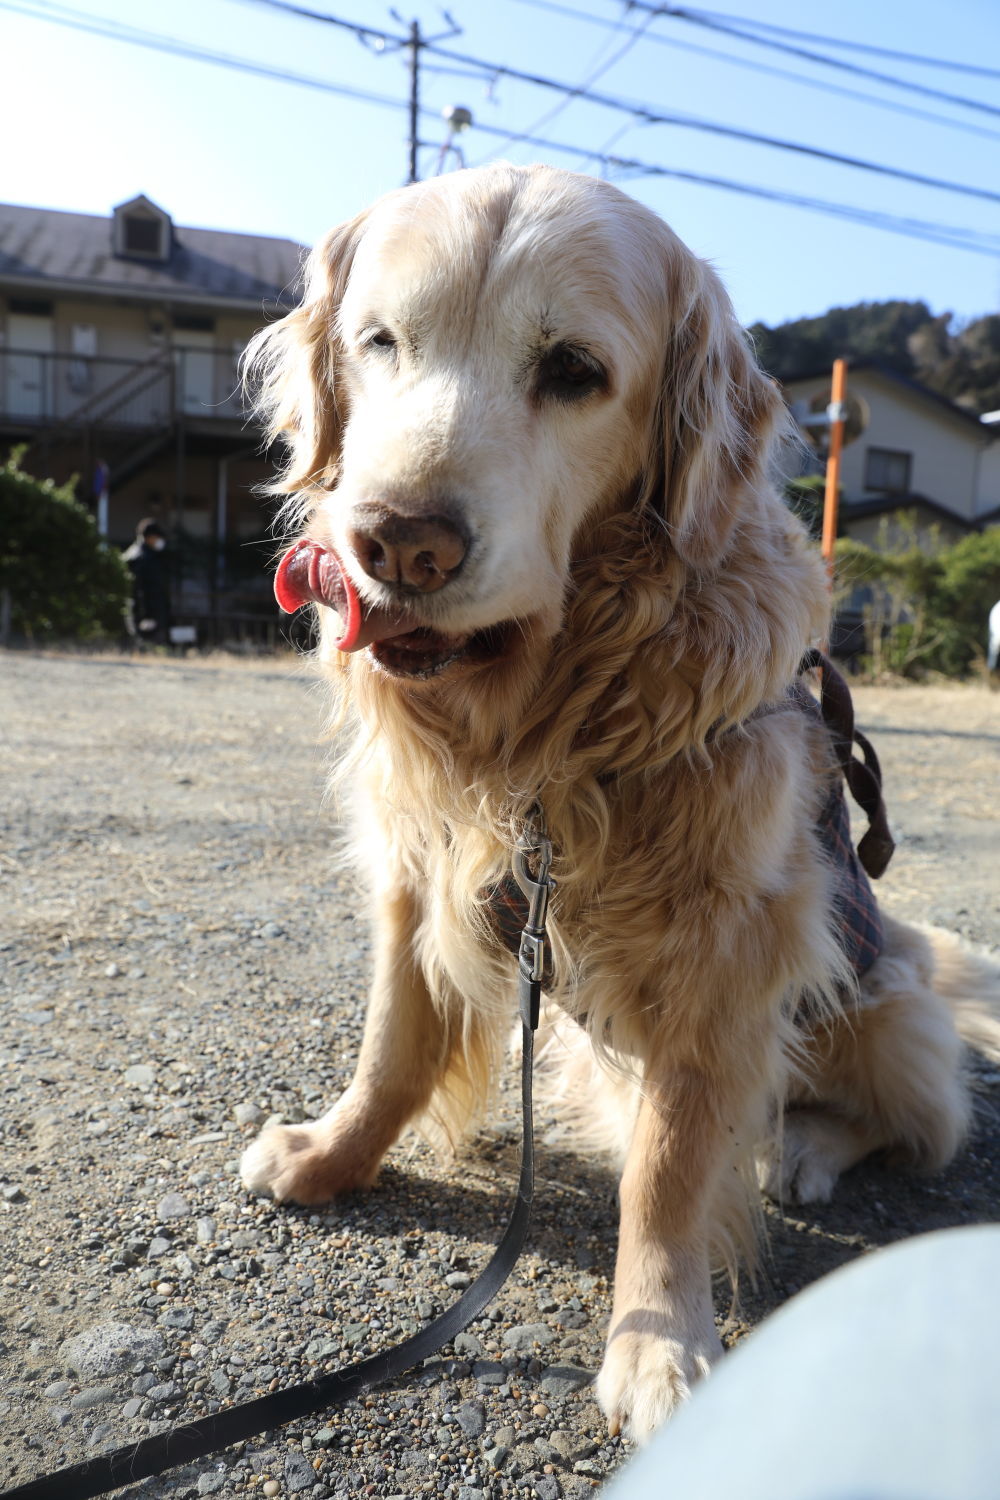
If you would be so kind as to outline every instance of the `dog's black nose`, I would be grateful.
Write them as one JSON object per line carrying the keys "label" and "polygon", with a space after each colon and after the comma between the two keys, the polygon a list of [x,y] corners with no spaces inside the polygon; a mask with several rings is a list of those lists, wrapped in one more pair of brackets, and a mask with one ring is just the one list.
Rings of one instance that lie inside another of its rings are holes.
{"label": "dog's black nose", "polygon": [[372,578],[405,592],[431,593],[443,587],[462,565],[468,549],[468,536],[456,522],[445,516],[407,516],[382,507],[364,507],[357,524],[348,531],[349,543],[365,572]]}

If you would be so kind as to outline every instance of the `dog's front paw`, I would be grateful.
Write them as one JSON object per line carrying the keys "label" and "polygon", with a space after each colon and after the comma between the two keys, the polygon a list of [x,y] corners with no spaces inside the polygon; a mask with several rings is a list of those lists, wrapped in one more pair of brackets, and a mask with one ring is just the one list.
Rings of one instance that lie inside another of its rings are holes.
{"label": "dog's front paw", "polygon": [[823,1203],[830,1201],[839,1176],[865,1153],[866,1148],[857,1129],[848,1122],[822,1110],[803,1109],[786,1112],[782,1136],[760,1150],[757,1162],[758,1180],[763,1191],[776,1202]]}
{"label": "dog's front paw", "polygon": [[300,1125],[272,1127],[262,1132],[243,1154],[240,1167],[241,1180],[248,1191],[273,1198],[277,1202],[293,1202],[308,1206],[327,1202],[342,1193],[370,1185],[376,1175],[378,1164],[350,1150],[350,1144],[341,1141],[327,1119]]}
{"label": "dog's front paw", "polygon": [[[688,1347],[676,1338],[649,1331],[628,1330],[621,1325],[610,1337],[602,1367],[595,1384],[596,1395],[613,1435],[619,1433],[639,1443],[645,1443],[657,1429],[689,1395],[693,1384],[708,1373],[712,1364],[723,1349],[713,1330],[711,1337],[701,1339],[695,1347]],[[639,1322],[639,1314],[634,1316],[628,1321]]]}

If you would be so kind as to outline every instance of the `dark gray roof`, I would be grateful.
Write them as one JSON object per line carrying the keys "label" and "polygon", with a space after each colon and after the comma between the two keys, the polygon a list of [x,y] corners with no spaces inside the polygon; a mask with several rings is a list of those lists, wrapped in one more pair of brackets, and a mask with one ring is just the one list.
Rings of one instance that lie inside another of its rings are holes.
{"label": "dark gray roof", "polygon": [[856,499],[845,496],[841,503],[840,510],[845,520],[859,520],[901,510],[916,509],[927,511],[930,515],[970,531],[981,529],[982,524],[988,517],[981,516],[965,517],[943,504],[917,492],[897,492]]}
{"label": "dark gray roof", "polygon": [[216,230],[174,227],[174,242],[168,262],[156,263],[114,256],[112,245],[113,218],[0,203],[0,280],[12,294],[46,296],[62,291],[190,304],[225,304],[245,310],[273,309],[277,300],[290,307],[304,252],[302,247],[290,240]]}

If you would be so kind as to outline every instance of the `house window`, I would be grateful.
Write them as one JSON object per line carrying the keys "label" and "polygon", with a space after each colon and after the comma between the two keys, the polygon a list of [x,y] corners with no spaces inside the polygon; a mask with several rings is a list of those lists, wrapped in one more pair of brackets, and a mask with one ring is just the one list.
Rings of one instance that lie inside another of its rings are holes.
{"label": "house window", "polygon": [[867,450],[865,473],[865,489],[886,493],[906,493],[910,491],[912,456],[909,452],[872,447]]}
{"label": "house window", "polygon": [[7,304],[9,313],[13,315],[18,315],[48,318],[53,317],[53,302],[46,300],[10,297]]}
{"label": "house window", "polygon": [[173,234],[170,216],[142,194],[116,207],[113,212],[113,247],[115,255],[146,261],[167,262],[171,256]]}
{"label": "house window", "polygon": [[162,226],[159,221],[136,216],[126,216],[124,223],[125,253],[130,254],[161,256]]}
{"label": "house window", "polygon": [[173,318],[173,326],[176,331],[183,332],[213,333],[215,329],[215,321],[214,317],[198,314],[190,314],[174,313]]}

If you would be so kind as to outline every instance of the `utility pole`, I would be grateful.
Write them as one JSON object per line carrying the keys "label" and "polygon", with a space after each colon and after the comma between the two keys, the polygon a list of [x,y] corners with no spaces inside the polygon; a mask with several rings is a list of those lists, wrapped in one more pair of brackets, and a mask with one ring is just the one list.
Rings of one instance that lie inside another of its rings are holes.
{"label": "utility pole", "polygon": [[847,359],[839,358],[834,361],[832,373],[831,400],[827,413],[829,424],[829,439],[824,500],[822,554],[832,586],[834,565],[833,557],[837,531],[840,465],[846,415]]}
{"label": "utility pole", "polygon": [[[826,413],[828,421],[828,448],[825,485],[822,540],[822,556],[826,566],[828,585],[832,600],[835,577],[834,552],[837,533],[839,498],[840,464],[846,415],[847,361],[843,358],[836,358],[833,363],[831,387],[831,400]],[[827,638],[823,643],[823,650],[829,652],[831,642]]]}
{"label": "utility pole", "polygon": [[410,132],[409,143],[409,169],[408,184],[416,183],[418,179],[417,154],[418,148],[419,84],[419,54],[422,43],[419,21],[413,20],[410,27],[409,51],[410,57],[410,88],[409,111]]}
{"label": "utility pole", "polygon": [[[378,32],[376,50],[380,52],[386,50],[386,42],[394,44],[389,50],[396,52],[405,48],[409,55],[409,112],[408,185],[418,182],[419,116],[419,76],[420,52],[423,47],[461,35],[461,30],[446,9],[442,14],[449,27],[448,31],[428,37],[422,36],[419,21],[413,19],[409,24],[409,33],[407,39],[384,36]],[[395,8],[389,14],[401,25],[406,25],[404,19]],[[364,32],[359,29],[358,34],[365,40]]]}

